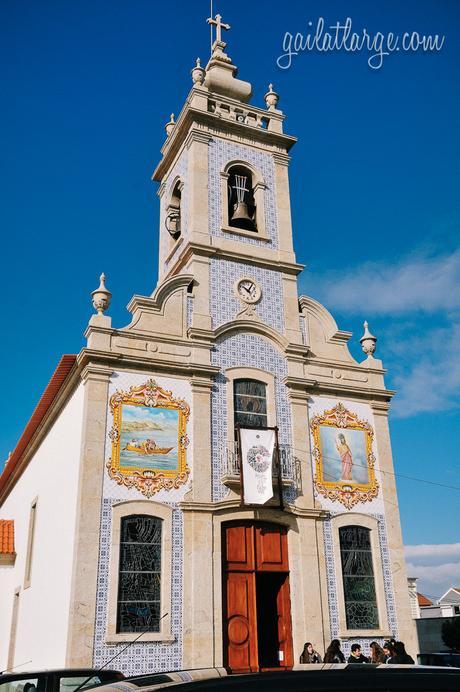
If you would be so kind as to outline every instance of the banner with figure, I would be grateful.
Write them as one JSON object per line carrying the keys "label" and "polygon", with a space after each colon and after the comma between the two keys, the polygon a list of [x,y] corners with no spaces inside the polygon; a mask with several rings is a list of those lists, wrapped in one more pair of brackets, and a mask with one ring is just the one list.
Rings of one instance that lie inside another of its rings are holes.
{"label": "banner with figure", "polygon": [[265,504],[273,495],[273,474],[276,433],[274,429],[260,429],[240,428],[240,442],[243,495],[244,504]]}

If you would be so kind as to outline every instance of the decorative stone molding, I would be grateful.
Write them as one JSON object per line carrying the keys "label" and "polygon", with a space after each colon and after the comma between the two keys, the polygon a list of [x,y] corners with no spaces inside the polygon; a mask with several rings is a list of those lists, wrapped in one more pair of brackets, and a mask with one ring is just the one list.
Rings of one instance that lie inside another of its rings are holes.
{"label": "decorative stone molding", "polygon": [[267,106],[268,110],[276,110],[276,107],[279,101],[279,96],[273,89],[273,84],[270,83],[268,92],[265,94],[264,99]]}
{"label": "decorative stone molding", "polygon": [[192,68],[191,73],[192,81],[194,85],[196,84],[200,86],[203,85],[206,73],[204,69],[201,65],[200,58],[196,58],[196,65]]}
{"label": "decorative stone molding", "polygon": [[166,133],[168,137],[170,136],[175,126],[174,113],[171,113],[170,118],[170,120],[166,123],[165,128]]}
{"label": "decorative stone molding", "polygon": [[94,307],[99,315],[103,315],[104,312],[109,308],[112,295],[112,293],[106,288],[105,283],[106,277],[103,272],[100,276],[100,284],[98,288],[91,292],[92,298],[92,302]]}
{"label": "decorative stone molding", "polygon": [[376,345],[377,339],[375,336],[371,334],[368,328],[368,323],[366,320],[364,323],[364,333],[360,340],[361,345],[363,351],[367,356],[372,358],[374,353],[376,349]]}

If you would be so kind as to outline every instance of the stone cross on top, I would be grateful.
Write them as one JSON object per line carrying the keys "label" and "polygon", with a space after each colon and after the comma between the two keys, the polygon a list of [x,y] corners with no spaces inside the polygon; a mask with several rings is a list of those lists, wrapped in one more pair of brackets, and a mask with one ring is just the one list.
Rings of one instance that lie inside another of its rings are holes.
{"label": "stone cross on top", "polygon": [[220,14],[216,14],[215,19],[211,17],[206,20],[208,24],[216,26],[216,43],[222,43],[221,29],[228,30],[232,27],[231,26],[222,22],[222,18]]}

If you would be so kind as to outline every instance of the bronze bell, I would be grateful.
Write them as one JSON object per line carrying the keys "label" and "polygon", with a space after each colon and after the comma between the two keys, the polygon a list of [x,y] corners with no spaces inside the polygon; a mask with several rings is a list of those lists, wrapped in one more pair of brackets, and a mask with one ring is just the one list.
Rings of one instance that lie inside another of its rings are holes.
{"label": "bronze bell", "polygon": [[253,220],[249,214],[247,204],[242,201],[236,204],[232,215],[231,220],[232,225],[244,229],[251,230],[254,228],[254,224]]}

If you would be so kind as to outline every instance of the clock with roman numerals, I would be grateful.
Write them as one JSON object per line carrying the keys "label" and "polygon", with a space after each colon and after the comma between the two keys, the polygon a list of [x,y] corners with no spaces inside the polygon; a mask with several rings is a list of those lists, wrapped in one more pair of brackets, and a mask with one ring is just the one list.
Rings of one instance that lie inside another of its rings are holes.
{"label": "clock with roman numerals", "polygon": [[254,304],[260,300],[262,292],[260,287],[256,281],[248,277],[242,277],[236,281],[234,288],[236,296],[245,303]]}

